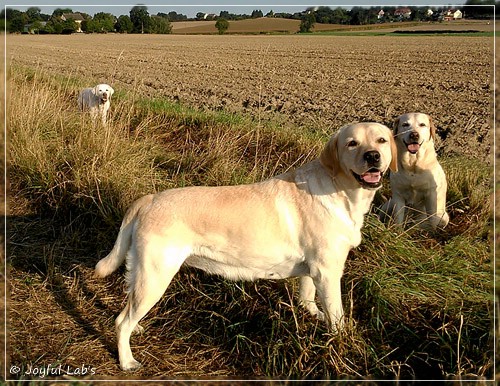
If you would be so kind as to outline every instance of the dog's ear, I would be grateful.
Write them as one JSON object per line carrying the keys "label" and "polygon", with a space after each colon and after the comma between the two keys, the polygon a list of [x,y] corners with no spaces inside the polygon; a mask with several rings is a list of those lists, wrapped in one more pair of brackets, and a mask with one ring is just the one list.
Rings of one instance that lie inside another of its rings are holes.
{"label": "dog's ear", "polygon": [[109,87],[109,91],[108,89],[109,96],[113,95],[114,91],[114,90],[110,85]]}
{"label": "dog's ear", "polygon": [[393,134],[394,136],[398,134],[398,129],[400,121],[400,117],[399,117],[395,119],[393,123],[393,129],[392,127]]}
{"label": "dog's ear", "polygon": [[429,115],[430,136],[430,140],[431,138],[434,142],[436,138],[436,128],[433,121],[431,117]]}
{"label": "dog's ear", "polygon": [[96,85],[93,89],[93,94],[95,95],[99,95],[99,85]]}
{"label": "dog's ear", "polygon": [[337,175],[340,169],[340,166],[338,150],[338,132],[336,132],[330,139],[323,150],[320,156],[320,162],[327,170],[329,174],[333,177]]}
{"label": "dog's ear", "polygon": [[394,135],[393,137],[392,135],[390,138],[391,158],[392,156],[391,161],[389,167],[392,172],[397,172],[398,170],[398,160],[397,162],[398,152],[396,143]]}

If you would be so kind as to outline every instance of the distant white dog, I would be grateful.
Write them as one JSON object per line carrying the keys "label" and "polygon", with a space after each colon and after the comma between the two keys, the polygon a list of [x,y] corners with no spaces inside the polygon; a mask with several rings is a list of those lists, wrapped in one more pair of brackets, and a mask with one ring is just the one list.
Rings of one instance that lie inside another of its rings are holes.
{"label": "distant white dog", "polygon": [[103,125],[106,124],[108,109],[109,111],[111,97],[114,92],[113,88],[107,84],[99,84],[93,88],[86,88],[81,91],[78,98],[78,102],[79,108],[83,111],[89,111],[94,121],[100,116]]}

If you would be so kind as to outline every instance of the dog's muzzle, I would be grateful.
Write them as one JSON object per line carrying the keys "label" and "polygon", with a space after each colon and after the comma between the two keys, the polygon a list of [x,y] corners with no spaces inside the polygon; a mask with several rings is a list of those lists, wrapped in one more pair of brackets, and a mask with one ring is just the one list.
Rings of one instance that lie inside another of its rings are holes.
{"label": "dog's muzzle", "polygon": [[403,142],[405,145],[408,151],[412,154],[416,154],[419,150],[421,145],[422,145],[423,141],[419,143],[420,137],[420,135],[416,132],[411,132],[409,136],[410,141],[408,144],[407,142],[403,140]]}
{"label": "dog's muzzle", "polygon": [[379,188],[382,184],[382,180],[383,174],[378,168],[371,168],[362,174],[358,174],[352,171],[352,173],[355,178],[362,187],[368,189],[375,189]]}
{"label": "dog's muzzle", "polygon": [[419,150],[423,142],[422,143],[416,142],[412,142],[408,143],[405,141],[403,141],[408,151],[412,154],[416,154]]}
{"label": "dog's muzzle", "polygon": [[352,173],[361,186],[368,189],[375,189],[381,186],[383,174],[380,169],[381,161],[381,156],[379,152],[375,150],[371,150],[363,153],[363,159],[366,163],[368,170],[361,174],[357,174],[353,170]]}

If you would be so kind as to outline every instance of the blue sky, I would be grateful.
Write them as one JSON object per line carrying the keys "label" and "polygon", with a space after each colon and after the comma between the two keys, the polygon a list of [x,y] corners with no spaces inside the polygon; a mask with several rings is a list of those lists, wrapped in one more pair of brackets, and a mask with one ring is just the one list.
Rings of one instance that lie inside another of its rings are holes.
{"label": "blue sky", "polygon": [[104,12],[111,13],[117,16],[124,14],[128,15],[130,10],[134,5],[141,4],[146,5],[151,15],[161,12],[167,13],[173,11],[193,17],[199,12],[219,14],[223,9],[232,13],[244,13],[249,14],[256,9],[262,10],[264,14],[272,10],[276,12],[296,12],[301,11],[311,6],[323,5],[333,7],[341,6],[348,8],[355,6],[365,6],[369,7],[381,5],[400,6],[438,6],[463,5],[465,0],[454,1],[432,0],[421,1],[417,0],[386,0],[372,3],[368,0],[318,1],[313,2],[301,0],[272,0],[264,1],[260,0],[244,1],[215,0],[206,2],[191,0],[180,1],[156,0],[145,0],[116,2],[93,0],[82,1],[78,0],[54,1],[48,0],[44,2],[31,0],[19,0],[15,1],[4,0],[1,5],[24,11],[31,6],[39,7],[43,13],[51,14],[55,8],[70,8],[74,11],[84,12],[92,16],[98,12]]}

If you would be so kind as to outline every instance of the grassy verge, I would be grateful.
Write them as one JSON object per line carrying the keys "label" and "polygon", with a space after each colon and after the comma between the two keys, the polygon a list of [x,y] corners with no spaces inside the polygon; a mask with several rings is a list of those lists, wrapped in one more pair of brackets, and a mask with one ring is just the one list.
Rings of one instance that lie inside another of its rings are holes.
{"label": "grassy verge", "polygon": [[[14,68],[9,75],[8,120],[11,199],[15,212],[9,219],[12,294],[11,307],[10,362],[25,367],[34,363],[93,363],[103,377],[123,376],[116,363],[113,321],[124,301],[122,273],[100,282],[92,277],[92,268],[113,244],[121,217],[131,201],[143,194],[176,186],[236,184],[258,181],[297,166],[317,156],[328,136],[260,122],[223,112],[203,112],[158,100],[144,100],[138,96],[116,93],[109,127],[96,126],[76,109],[76,94],[81,85],[76,79],[57,79],[29,69]],[[343,282],[344,303],[350,318],[347,330],[335,336],[296,306],[297,280],[231,283],[191,269],[182,269],[160,302],[145,318],[146,334],[132,338],[132,348],[145,366],[137,376],[189,377],[214,376],[299,378],[386,377],[433,379],[453,376],[492,377],[492,335],[491,212],[490,203],[492,170],[467,159],[457,157],[444,160],[443,165],[448,176],[451,224],[445,231],[431,234],[387,228],[369,215],[362,245],[350,254]],[[50,311],[51,319],[34,317]]]}
{"label": "grassy verge", "polygon": [[375,30],[357,31],[353,30],[351,31],[322,31],[314,32],[312,34],[330,36],[387,36],[409,36],[413,37],[418,36],[426,37],[433,36],[450,36],[473,37],[491,37],[495,36],[495,32],[481,31],[476,31],[472,30],[468,31],[450,30],[434,30],[424,31],[426,30],[408,31],[403,30],[391,31]]}

